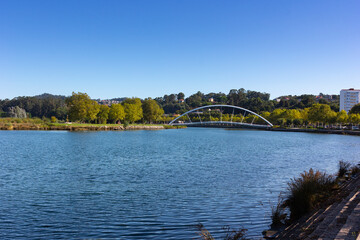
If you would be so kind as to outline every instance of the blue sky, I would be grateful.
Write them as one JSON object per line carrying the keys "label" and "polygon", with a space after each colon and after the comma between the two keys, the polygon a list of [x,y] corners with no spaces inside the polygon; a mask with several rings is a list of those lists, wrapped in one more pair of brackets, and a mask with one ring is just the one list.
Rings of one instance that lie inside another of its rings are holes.
{"label": "blue sky", "polygon": [[285,0],[217,0],[168,0],[164,1],[146,0],[117,1],[43,0],[0,0],[0,99],[35,95],[43,93],[70,95],[72,91],[86,92],[93,98],[133,97],[155,97],[182,91],[188,96],[198,91],[227,93],[231,89],[242,88],[270,93],[272,98],[287,94],[293,95],[326,93],[339,94],[340,89],[352,87],[360,88],[360,0],[291,1]]}

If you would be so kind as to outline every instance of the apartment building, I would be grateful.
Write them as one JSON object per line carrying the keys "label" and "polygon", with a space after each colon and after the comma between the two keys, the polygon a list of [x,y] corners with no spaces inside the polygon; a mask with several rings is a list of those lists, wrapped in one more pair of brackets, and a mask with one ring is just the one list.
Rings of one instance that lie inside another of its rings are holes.
{"label": "apartment building", "polygon": [[351,88],[349,89],[342,89],[340,92],[340,111],[343,110],[344,110],[348,113],[354,105],[360,103],[360,89],[357,89]]}

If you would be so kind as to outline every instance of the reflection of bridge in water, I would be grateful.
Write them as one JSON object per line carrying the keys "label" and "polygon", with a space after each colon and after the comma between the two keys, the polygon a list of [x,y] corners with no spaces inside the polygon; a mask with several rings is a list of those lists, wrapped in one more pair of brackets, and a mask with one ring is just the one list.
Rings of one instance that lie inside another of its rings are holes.
{"label": "reflection of bridge in water", "polygon": [[209,105],[207,106],[199,107],[191,110],[179,116],[170,122],[169,125],[178,125],[192,126],[221,127],[233,127],[256,128],[271,128],[273,125],[267,120],[263,117],[254,112],[244,108],[236,106],[228,105]]}

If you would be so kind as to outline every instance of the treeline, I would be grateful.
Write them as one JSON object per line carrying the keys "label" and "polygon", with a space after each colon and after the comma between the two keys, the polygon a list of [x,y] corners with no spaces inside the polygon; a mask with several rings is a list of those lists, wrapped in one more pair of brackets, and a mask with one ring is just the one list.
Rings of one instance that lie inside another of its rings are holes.
{"label": "treeline", "polygon": [[[344,111],[339,112],[339,95],[320,95],[283,96],[271,101],[268,93],[246,90],[242,88],[230,90],[228,94],[220,93],[210,93],[206,94],[198,92],[186,98],[184,93],[166,95],[154,99],[148,98],[143,100],[138,98],[127,98],[111,99],[112,105],[105,105],[99,100],[93,100],[85,93],[74,93],[69,97],[46,94],[32,97],[18,97],[11,100],[0,100],[0,116],[20,118],[28,117],[49,118],[53,120],[72,121],[93,123],[146,122],[151,123],[171,121],[175,116],[197,107],[215,104],[227,104],[246,108],[260,114],[275,125],[288,126],[303,126],[309,124],[323,125],[328,124],[359,124],[359,110],[348,114]],[[220,112],[204,113],[201,117],[203,121],[210,120],[256,122],[262,121],[251,116],[234,115],[227,108]],[[199,120],[197,115],[190,115],[193,121]]]}
{"label": "treeline", "polygon": [[[197,107],[213,104],[225,104],[243,107],[258,113],[265,111],[271,112],[276,109],[280,108],[287,109],[303,109],[311,107],[314,103],[328,104],[333,111],[339,111],[339,95],[327,95],[319,94],[320,97],[331,96],[331,100],[324,98],[318,99],[316,95],[284,96],[274,100],[270,100],[270,94],[248,90],[242,88],[230,90],[228,94],[222,93],[211,93],[205,94],[200,91],[186,98],[184,93],[166,95],[154,99],[163,109],[165,114],[180,114]],[[28,113],[30,117],[49,118],[53,116],[59,119],[65,119],[68,112],[68,108],[65,102],[66,96],[57,96],[49,94],[44,94],[39,96],[29,97],[18,97],[11,100],[8,99],[0,100],[0,112],[8,112],[10,107],[19,107],[23,109]],[[125,98],[114,98],[113,100],[122,102]],[[100,103],[100,99],[96,101]]]}
{"label": "treeline", "polygon": [[91,99],[86,93],[72,93],[71,97],[58,96],[47,94],[31,97],[18,97],[11,100],[8,99],[0,100],[0,117],[26,118],[27,117],[47,118],[66,121],[74,121],[92,123],[113,123],[125,121],[132,123],[141,121],[151,123],[160,121],[164,112],[163,110],[156,101],[149,98],[142,100],[138,98],[127,98],[119,104],[113,104],[110,106],[100,104],[96,101]]}
{"label": "treeline", "polygon": [[228,94],[222,93],[211,93],[205,94],[200,91],[186,98],[182,92],[175,94],[165,95],[162,97],[154,98],[164,110],[166,114],[183,113],[194,108],[214,104],[225,104],[243,107],[258,113],[260,112],[267,111],[271,112],[276,109],[280,108],[287,109],[303,109],[308,108],[317,103],[328,105],[334,111],[339,111],[339,95],[325,95],[321,93],[317,96],[313,95],[290,96],[283,96],[273,100],[270,100],[270,95],[271,94],[248,90],[242,88],[230,90]]}
{"label": "treeline", "polygon": [[73,121],[104,124],[109,123],[119,123],[123,121],[133,123],[142,120],[149,123],[153,123],[162,120],[164,112],[154,99],[148,98],[142,101],[138,98],[130,98],[126,99],[120,104],[113,104],[109,107],[108,105],[99,105],[97,101],[93,100],[85,93],[75,93],[73,92],[71,97],[67,98],[65,102],[68,108],[68,120]]}
{"label": "treeline", "polygon": [[[302,109],[276,109],[271,112],[263,112],[260,114],[271,122],[276,125],[285,126],[299,126],[297,127],[306,126],[310,124],[316,126],[325,126],[343,125],[350,124],[354,125],[356,124],[360,124],[360,111],[356,111],[357,107],[356,105],[348,114],[343,110],[339,112],[333,111],[329,105],[325,104],[315,103],[311,107]],[[360,107],[360,103],[358,106]]]}
{"label": "treeline", "polygon": [[18,97],[11,99],[0,100],[0,111],[1,117],[7,117],[11,111],[11,109],[17,107],[25,110],[29,117],[36,117],[40,118],[44,117],[49,118],[52,116],[54,116],[59,119],[66,119],[68,109],[65,102],[66,96],[60,96],[48,94],[43,94],[38,96],[30,97]]}

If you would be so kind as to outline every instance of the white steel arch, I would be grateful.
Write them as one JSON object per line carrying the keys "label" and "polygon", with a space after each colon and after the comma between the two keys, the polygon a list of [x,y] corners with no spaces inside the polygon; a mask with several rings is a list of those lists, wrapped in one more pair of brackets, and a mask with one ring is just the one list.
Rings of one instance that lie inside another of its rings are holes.
{"label": "white steel arch", "polygon": [[[194,125],[199,124],[199,123],[191,122],[191,121],[188,115],[190,113],[195,112],[201,109],[207,108],[220,107],[226,107],[235,109],[239,109],[252,114],[260,118],[265,121],[268,125],[268,126],[273,127],[273,125],[267,120],[263,117],[252,111],[241,107],[230,105],[206,105],[208,106],[204,106],[196,108],[186,112],[183,114],[179,116],[170,122],[169,125],[172,125],[176,123],[174,122],[183,116],[187,115],[190,121],[190,123],[185,124],[188,125]],[[207,123],[224,123],[242,125],[256,125],[252,123],[251,124],[247,123],[243,123],[223,121],[217,121],[203,122],[202,123],[201,118],[199,118],[200,120],[200,124]]]}

